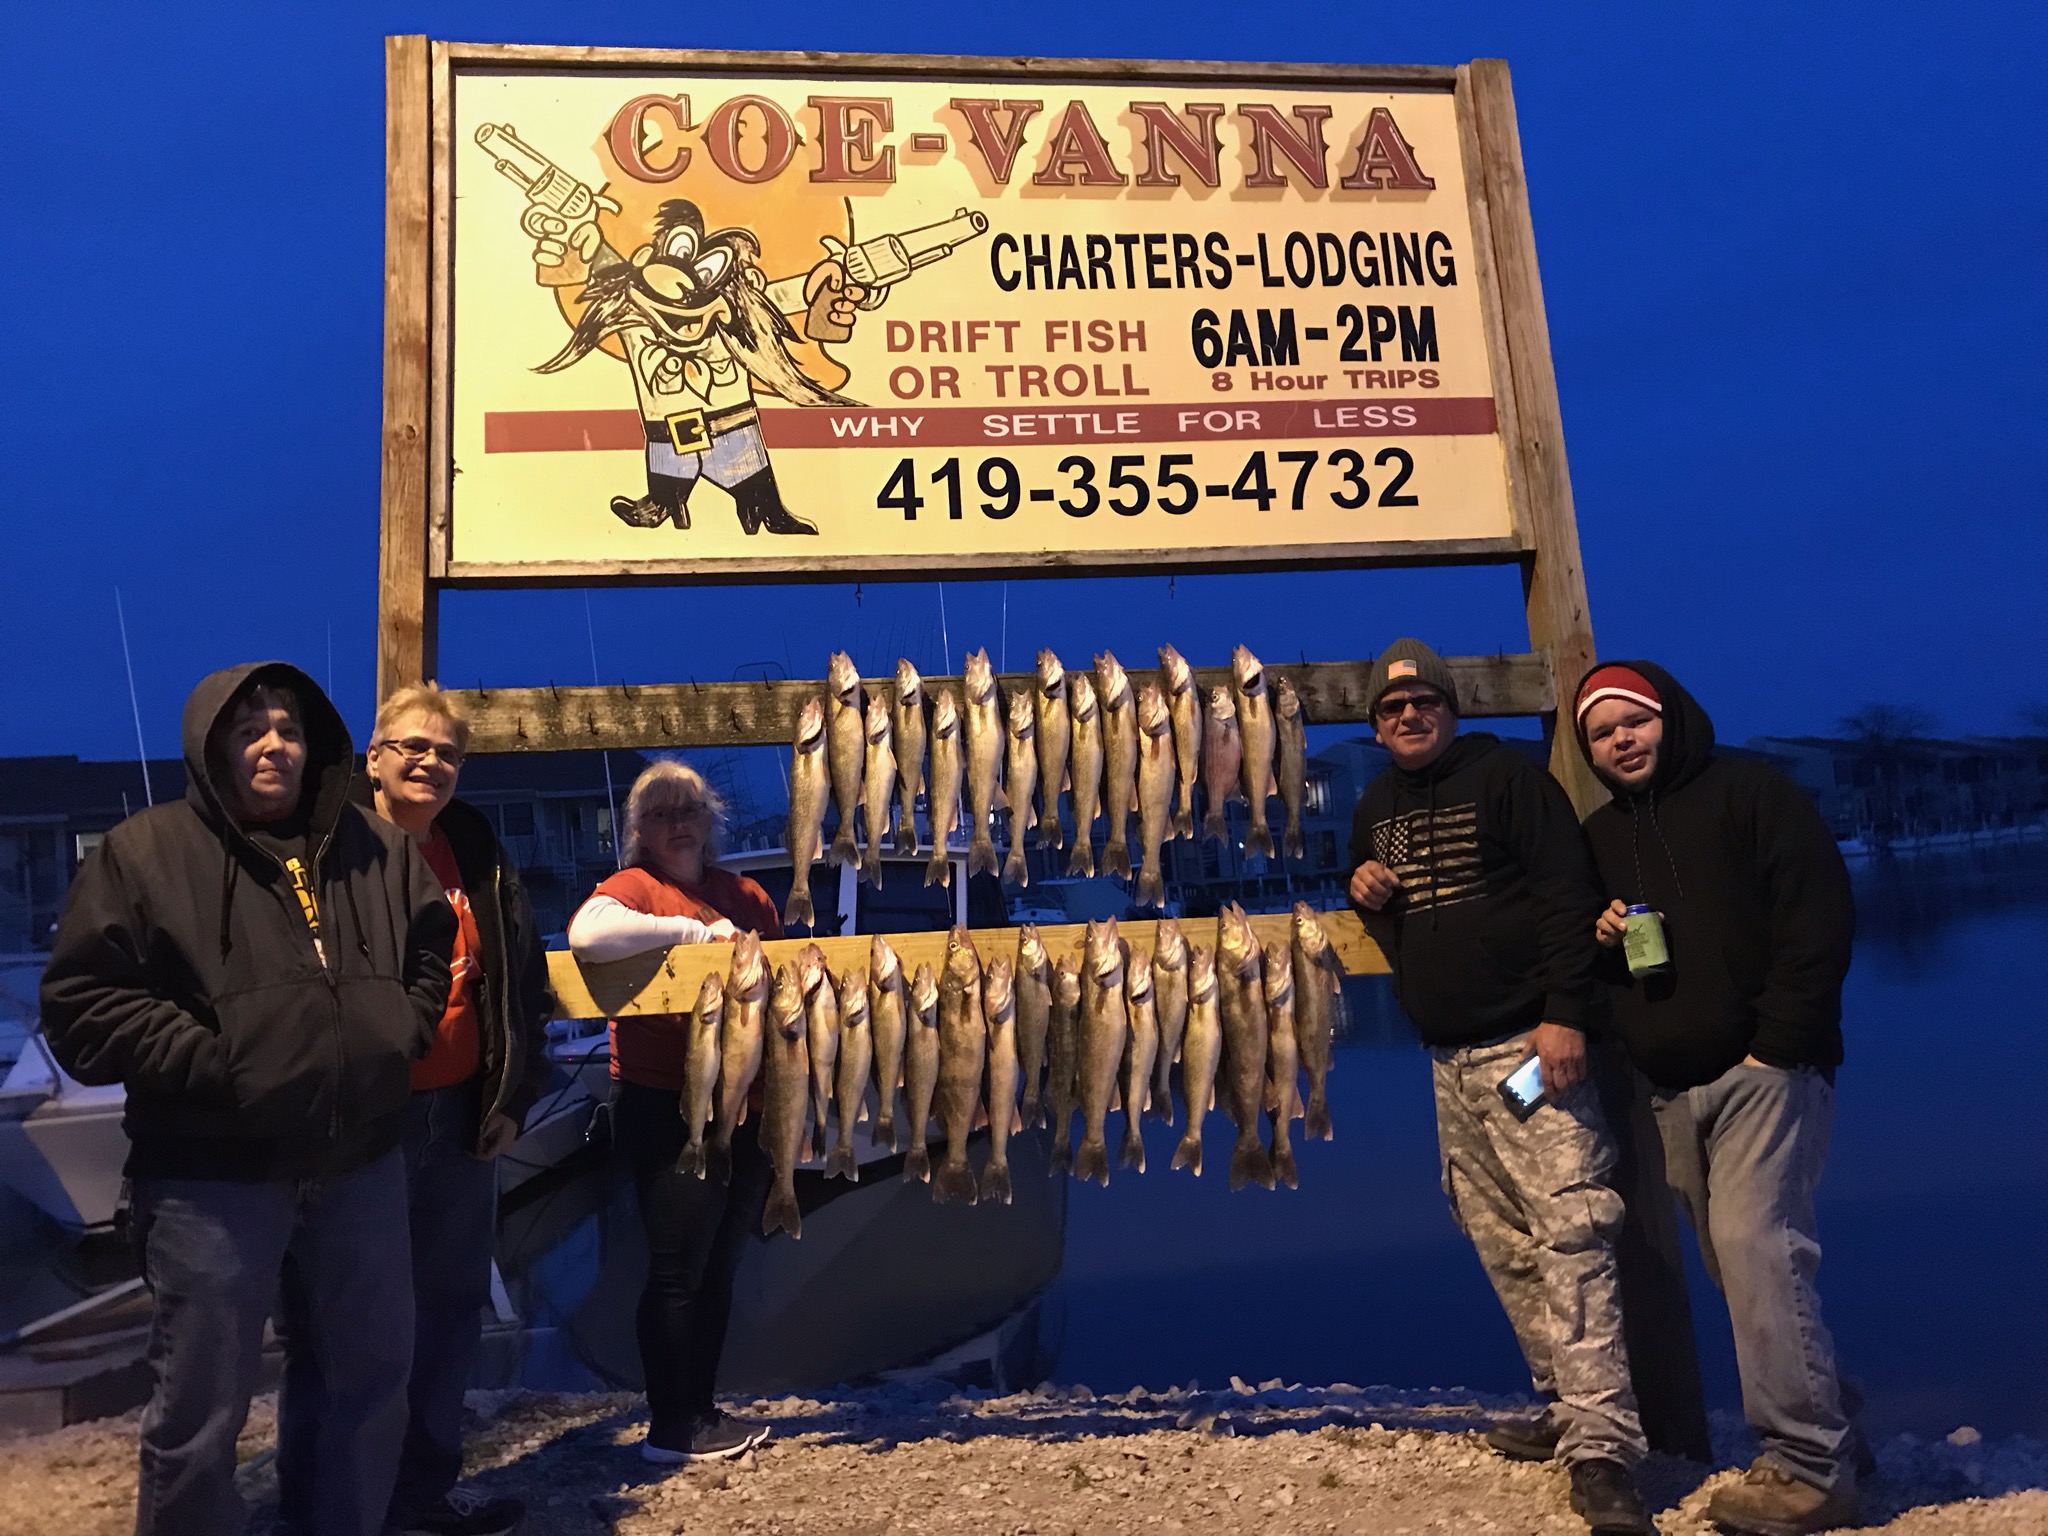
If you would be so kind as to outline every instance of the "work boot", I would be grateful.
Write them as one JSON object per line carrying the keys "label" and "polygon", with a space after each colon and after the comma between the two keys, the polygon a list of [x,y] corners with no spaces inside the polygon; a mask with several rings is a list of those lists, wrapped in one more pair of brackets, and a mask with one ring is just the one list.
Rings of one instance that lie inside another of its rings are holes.
{"label": "work boot", "polygon": [[1626,1469],[1620,1463],[1606,1459],[1590,1459],[1571,1466],[1570,1506],[1585,1520],[1594,1536],[1658,1536],[1643,1502],[1630,1483]]}
{"label": "work boot", "polygon": [[1853,1475],[1844,1469],[1833,1488],[1824,1490],[1794,1478],[1768,1457],[1759,1457],[1738,1481],[1718,1489],[1709,1500],[1706,1513],[1711,1520],[1744,1536],[1804,1536],[1858,1523],[1858,1506]]}
{"label": "work boot", "polygon": [[1484,1434],[1483,1440],[1495,1452],[1510,1459],[1521,1461],[1544,1462],[1552,1460],[1561,1436],[1561,1428],[1552,1415],[1547,1412],[1532,1417],[1502,1421]]}
{"label": "work boot", "polygon": [[804,534],[815,535],[818,531],[815,525],[791,515],[782,503],[772,467],[759,470],[731,490],[743,532],[750,536],[762,531],[781,535]]}

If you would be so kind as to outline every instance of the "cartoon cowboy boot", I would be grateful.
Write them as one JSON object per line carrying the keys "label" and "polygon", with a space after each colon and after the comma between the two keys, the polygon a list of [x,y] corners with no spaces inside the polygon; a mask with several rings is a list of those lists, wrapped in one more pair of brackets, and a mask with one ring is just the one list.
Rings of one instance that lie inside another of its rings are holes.
{"label": "cartoon cowboy boot", "polygon": [[775,481],[772,467],[765,467],[731,489],[743,531],[750,536],[760,531],[785,535],[816,535],[816,526],[792,515],[783,505]]}
{"label": "cartoon cowboy boot", "polygon": [[678,529],[686,530],[691,526],[687,502],[694,480],[660,475],[649,472],[648,477],[648,494],[636,500],[622,496],[613,496],[609,507],[628,526],[639,528],[654,528],[673,518]]}

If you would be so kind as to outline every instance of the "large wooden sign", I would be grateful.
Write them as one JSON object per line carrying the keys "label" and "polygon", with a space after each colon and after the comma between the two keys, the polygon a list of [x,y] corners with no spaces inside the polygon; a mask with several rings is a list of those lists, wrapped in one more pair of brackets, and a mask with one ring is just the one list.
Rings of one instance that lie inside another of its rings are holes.
{"label": "large wooden sign", "polygon": [[[1444,68],[748,54],[465,45],[391,38],[382,687],[432,672],[434,595],[444,586],[891,576],[1506,561],[1525,566],[1532,642],[1547,661],[1499,712],[1544,713],[1591,643],[1507,71],[1498,60]],[[669,716],[658,697],[635,708],[572,708],[589,730],[512,745],[663,744],[617,722]],[[1334,690],[1315,720],[1346,719]]]}

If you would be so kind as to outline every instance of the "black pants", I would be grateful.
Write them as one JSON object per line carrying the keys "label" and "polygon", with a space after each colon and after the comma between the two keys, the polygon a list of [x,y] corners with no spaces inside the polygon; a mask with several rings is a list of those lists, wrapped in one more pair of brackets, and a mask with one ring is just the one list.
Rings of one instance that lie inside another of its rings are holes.
{"label": "black pants", "polygon": [[758,1141],[758,1116],[735,1130],[732,1183],[677,1172],[675,1165],[686,1139],[678,1093],[621,1082],[614,1107],[615,1137],[630,1166],[649,1251],[648,1279],[637,1310],[636,1326],[654,1435],[682,1434],[691,1419],[712,1409],[720,1359],[730,1313],[733,1278],[747,1242],[758,1234],[772,1171]]}

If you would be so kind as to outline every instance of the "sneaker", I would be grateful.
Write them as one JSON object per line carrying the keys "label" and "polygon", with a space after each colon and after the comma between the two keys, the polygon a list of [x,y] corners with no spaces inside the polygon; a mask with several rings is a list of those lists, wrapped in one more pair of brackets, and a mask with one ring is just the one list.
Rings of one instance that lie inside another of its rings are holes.
{"label": "sneaker", "polygon": [[1749,1536],[1804,1536],[1858,1523],[1859,1513],[1853,1476],[1843,1475],[1832,1489],[1824,1490],[1794,1478],[1768,1457],[1759,1457],[1738,1481],[1718,1489],[1708,1501],[1707,1517],[1727,1529]]}
{"label": "sneaker", "polygon": [[1496,1425],[1483,1436],[1484,1443],[1501,1455],[1519,1461],[1544,1462],[1552,1459],[1561,1437],[1561,1427],[1548,1412],[1531,1418],[1508,1420]]}
{"label": "sneaker", "polygon": [[401,1526],[401,1536],[506,1536],[518,1529],[524,1520],[525,1510],[521,1501],[508,1497],[492,1497],[459,1488],[451,1491],[428,1509]]}
{"label": "sneaker", "polygon": [[1658,1536],[1643,1502],[1630,1483],[1626,1469],[1620,1463],[1605,1459],[1590,1459],[1571,1466],[1570,1507],[1585,1520],[1595,1536]]}
{"label": "sneaker", "polygon": [[670,1435],[651,1428],[642,1443],[640,1454],[643,1461],[664,1465],[678,1465],[701,1461],[736,1458],[766,1441],[771,1432],[768,1426],[735,1418],[715,1409],[690,1422],[681,1436]]}

